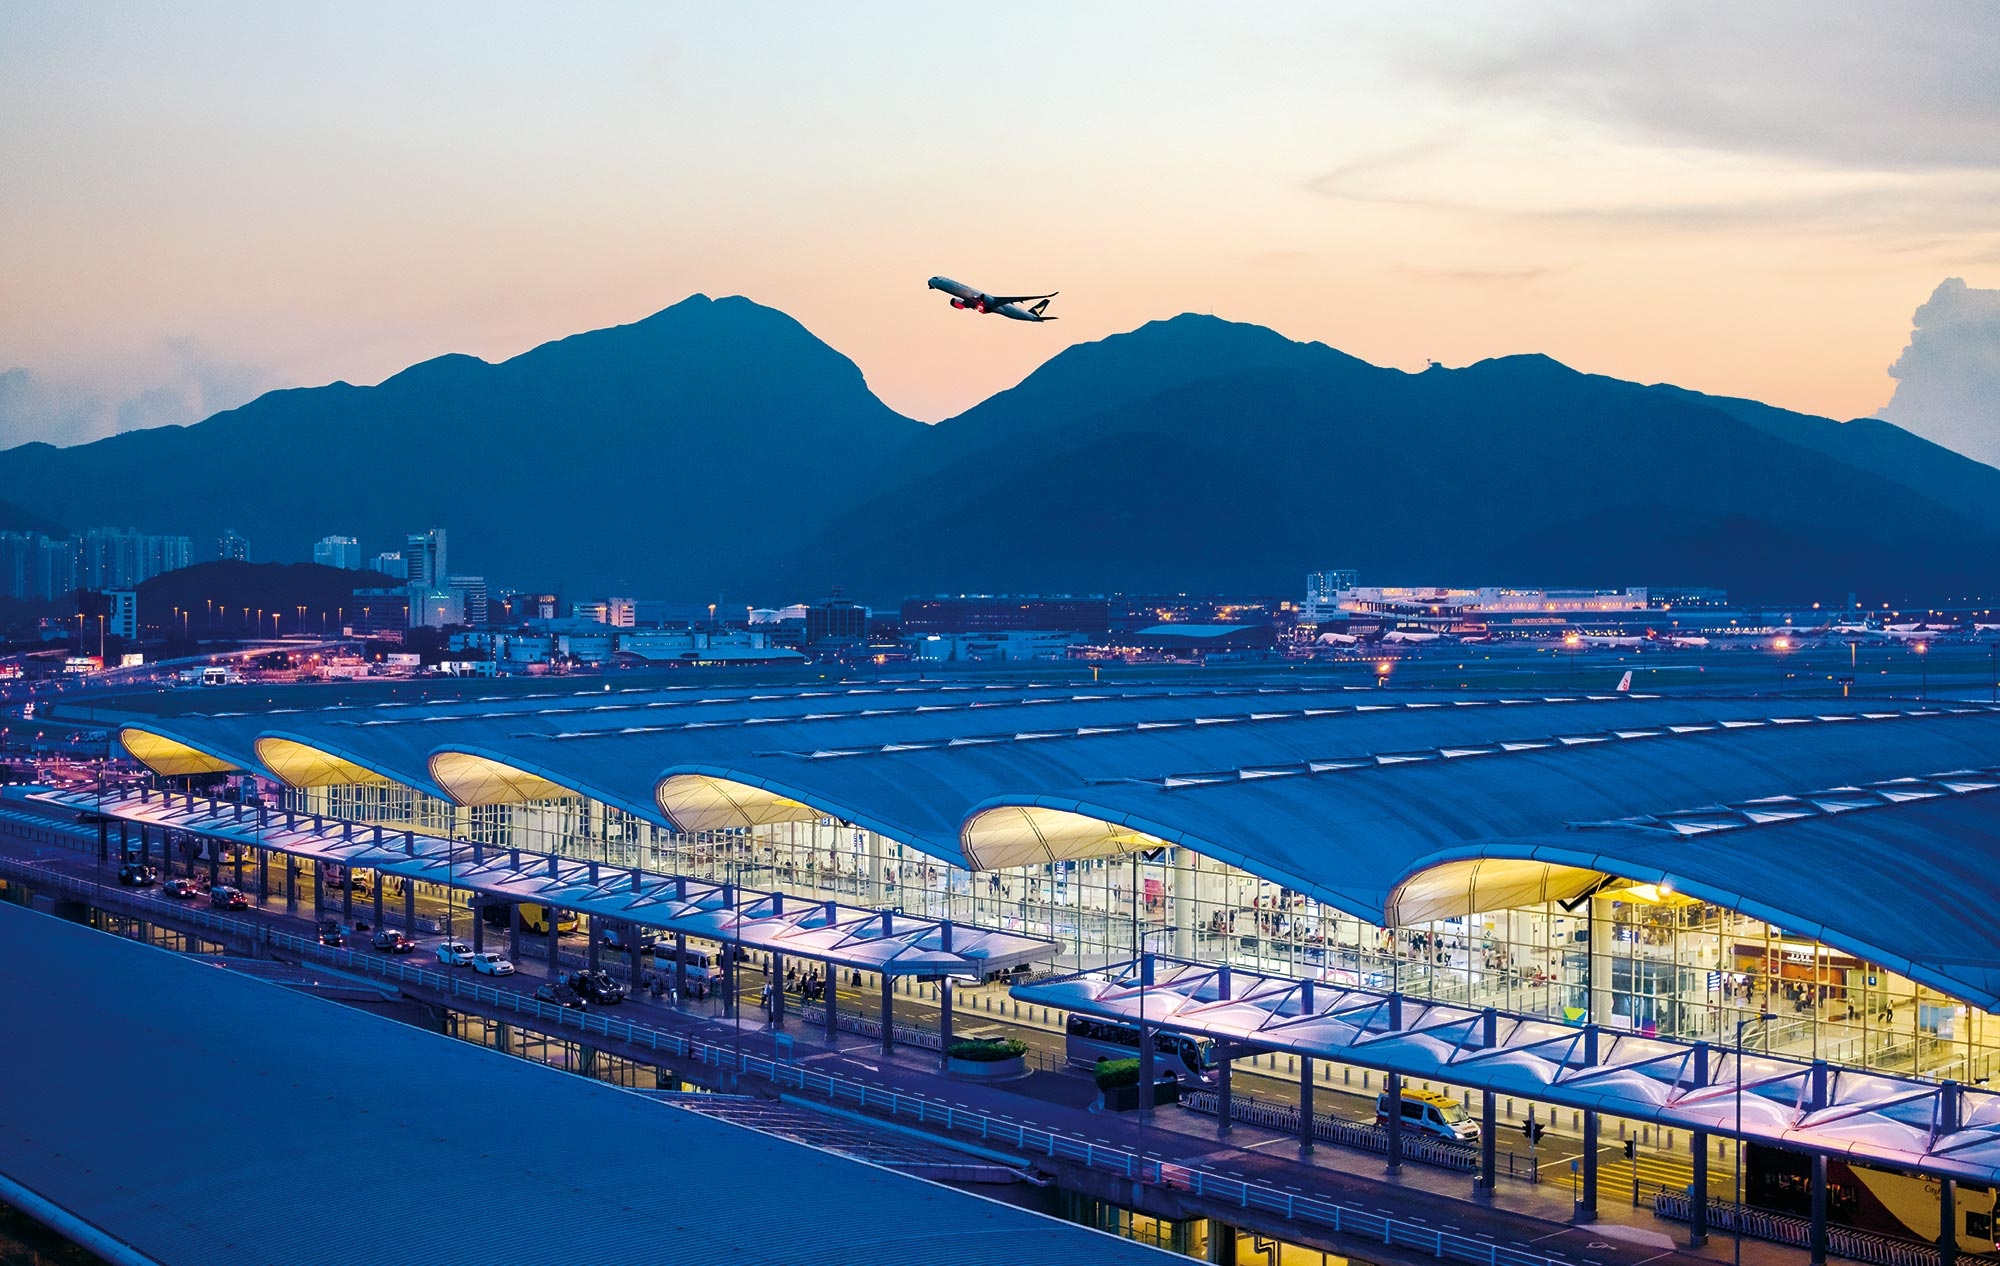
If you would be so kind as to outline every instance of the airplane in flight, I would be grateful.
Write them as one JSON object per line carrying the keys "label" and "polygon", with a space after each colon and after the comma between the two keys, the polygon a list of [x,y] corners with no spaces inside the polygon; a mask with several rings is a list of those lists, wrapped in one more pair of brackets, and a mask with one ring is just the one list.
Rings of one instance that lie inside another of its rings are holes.
{"label": "airplane in flight", "polygon": [[975,311],[984,314],[997,314],[1016,320],[1035,322],[1052,321],[1059,318],[1044,315],[1049,302],[1058,292],[1041,295],[1013,296],[994,296],[943,276],[933,276],[927,283],[928,289],[939,290],[951,295],[950,304],[957,309]]}

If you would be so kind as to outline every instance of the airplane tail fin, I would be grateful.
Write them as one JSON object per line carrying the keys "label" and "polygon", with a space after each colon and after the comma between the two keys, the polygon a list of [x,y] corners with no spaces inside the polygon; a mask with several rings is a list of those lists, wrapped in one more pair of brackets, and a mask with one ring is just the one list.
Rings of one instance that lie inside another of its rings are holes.
{"label": "airplane tail fin", "polygon": [[1623,674],[1616,687],[1617,692],[1625,693],[1630,691],[1634,673],[1628,669]]}
{"label": "airplane tail fin", "polygon": [[1030,308],[1030,312],[1039,320],[1055,320],[1059,318],[1045,316],[1044,312],[1051,300],[1044,298]]}

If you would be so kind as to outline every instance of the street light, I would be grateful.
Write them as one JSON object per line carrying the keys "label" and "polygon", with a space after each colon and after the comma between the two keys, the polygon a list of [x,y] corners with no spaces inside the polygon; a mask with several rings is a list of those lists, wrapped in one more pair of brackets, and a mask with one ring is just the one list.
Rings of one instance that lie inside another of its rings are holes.
{"label": "street light", "polygon": [[1927,683],[1928,679],[1927,658],[1927,646],[1925,642],[1920,641],[1914,644],[1914,651],[1919,660],[1921,677],[1920,700],[1927,699]]}
{"label": "street light", "polygon": [[[1743,1185],[1743,1163],[1742,1100],[1743,1078],[1742,1071],[1744,1031],[1749,1024],[1762,1022],[1767,1023],[1776,1018],[1774,1013],[1764,1011],[1755,1016],[1740,1019],[1735,1026],[1734,1105],[1736,1142],[1735,1189],[1735,1208],[1732,1212],[1732,1224],[1734,1231],[1734,1266],[1741,1266]],[[1694,1197],[1706,1201],[1707,1192],[1690,1193]]]}
{"label": "street light", "polygon": [[1565,634],[1563,638],[1563,644],[1568,653],[1568,668],[1566,688],[1574,688],[1574,667],[1576,654],[1582,643],[1581,637],[1577,633],[1571,632]]}

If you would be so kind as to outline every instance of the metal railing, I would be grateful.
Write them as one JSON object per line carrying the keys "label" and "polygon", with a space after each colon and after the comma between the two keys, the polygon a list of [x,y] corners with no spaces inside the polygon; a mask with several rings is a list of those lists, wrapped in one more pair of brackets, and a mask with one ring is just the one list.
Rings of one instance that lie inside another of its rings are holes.
{"label": "metal railing", "polygon": [[[1830,1254],[1879,1266],[1940,1266],[1941,1254],[1936,1245],[1833,1224],[1827,1226],[1827,1246]],[[1796,1247],[1810,1247],[1811,1223],[1807,1219],[1710,1198],[1707,1213],[1710,1231],[1726,1232]],[[1652,1209],[1657,1216],[1682,1223],[1690,1220],[1691,1204],[1689,1193],[1664,1189],[1655,1195]],[[1959,1261],[1992,1263],[1995,1257],[1959,1252]]]}

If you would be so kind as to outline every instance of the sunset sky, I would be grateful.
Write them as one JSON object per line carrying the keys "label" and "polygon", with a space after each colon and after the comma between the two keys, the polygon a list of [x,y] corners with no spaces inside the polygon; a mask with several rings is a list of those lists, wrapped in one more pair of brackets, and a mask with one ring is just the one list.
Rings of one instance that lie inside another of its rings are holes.
{"label": "sunset sky", "polygon": [[[445,351],[502,359],[553,337],[641,317],[692,293],[740,294],[783,309],[855,361],[892,407],[934,421],[1009,385],[1062,347],[1189,309],[1257,323],[1397,367],[1539,350],[1585,370],[1747,396],[1843,418],[1887,403],[1915,310],[1947,276],[2000,287],[2000,9],[1962,4],[1871,6],[1133,4],[889,5],[81,5],[11,2],[0,20],[0,371],[19,369],[0,441],[82,439],[117,427],[189,420],[272,387],[380,378]],[[1061,290],[1050,326],[953,313],[923,281],[938,272],[997,291]]]}

